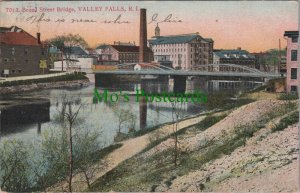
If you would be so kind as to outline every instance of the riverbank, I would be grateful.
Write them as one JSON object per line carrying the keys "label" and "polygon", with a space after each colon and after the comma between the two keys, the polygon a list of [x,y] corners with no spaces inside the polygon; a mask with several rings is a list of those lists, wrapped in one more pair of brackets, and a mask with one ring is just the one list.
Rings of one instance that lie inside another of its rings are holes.
{"label": "riverbank", "polygon": [[[96,173],[90,181],[92,184],[96,180],[104,175],[108,172],[115,168],[121,163],[128,159],[144,150],[151,143],[150,139],[157,135],[157,133],[161,133],[160,134],[159,138],[163,138],[170,135],[173,130],[174,124],[167,124],[158,129],[157,129],[146,134],[138,137],[129,139],[121,142],[122,146],[119,148],[113,151],[104,158],[108,164],[103,170],[103,168],[97,169],[99,170],[93,173]],[[86,184],[84,175],[82,173],[78,173],[73,177],[72,182],[73,183],[72,188],[73,191],[81,191],[87,188],[87,184]],[[199,116],[193,118],[187,119],[180,122],[178,126],[178,131],[188,127],[190,127],[201,121],[206,116]],[[66,191],[68,184],[67,182],[63,182],[58,184],[51,188],[49,188],[49,191]],[[94,169],[96,167],[90,167]]]}
{"label": "riverbank", "polygon": [[68,88],[79,88],[88,86],[90,84],[89,80],[85,75],[81,74],[65,74],[63,75],[36,79],[33,77],[32,79],[20,80],[14,80],[2,82],[0,84],[0,95],[14,94],[43,89],[47,89]]}
{"label": "riverbank", "polygon": [[[293,112],[297,113],[298,105],[296,101],[289,101],[273,99],[274,95],[269,95],[268,99],[264,93],[264,98],[222,114],[213,114],[186,128],[179,131],[179,149],[178,164],[174,167],[174,138],[170,136],[165,138],[157,137],[164,134],[163,130],[158,130],[149,138],[151,142],[147,147],[133,155],[129,154],[127,159],[96,180],[88,191],[153,191],[157,192],[170,191],[174,192],[191,191],[275,191],[297,191],[297,165],[299,158],[297,153],[300,149],[297,145],[298,137],[296,123],[300,120],[294,118]],[[135,146],[140,143],[144,145],[145,141],[137,141],[134,137]],[[122,153],[127,155],[127,150],[123,149]],[[262,182],[264,178],[273,179]],[[282,183],[282,174],[286,180]],[[138,147],[130,147],[135,149]]]}

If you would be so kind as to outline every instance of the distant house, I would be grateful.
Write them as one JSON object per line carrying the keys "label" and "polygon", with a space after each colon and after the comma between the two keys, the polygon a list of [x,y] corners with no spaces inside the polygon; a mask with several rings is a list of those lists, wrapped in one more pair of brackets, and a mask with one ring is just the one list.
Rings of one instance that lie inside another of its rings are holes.
{"label": "distant house", "polygon": [[54,64],[54,70],[61,70],[63,64],[63,70],[66,71],[82,71],[86,72],[91,71],[92,67],[93,64],[96,63],[97,59],[97,57],[89,52],[89,51],[84,49],[79,46],[74,46],[76,47],[72,47],[64,51],[64,55],[63,62],[61,60],[59,61],[55,61]]}
{"label": "distant house", "polygon": [[286,66],[286,88],[287,92],[297,92],[299,88],[298,89],[299,81],[298,69],[299,61],[298,42],[299,32],[297,31],[285,31],[284,36],[287,37],[287,47]]}
{"label": "distant house", "polygon": [[213,64],[234,64],[246,66],[254,68],[259,68],[257,65],[257,60],[255,56],[251,54],[247,51],[240,48],[236,49],[230,50],[215,50],[213,56]]}
{"label": "distant house", "polygon": [[[106,45],[103,49],[101,53],[101,59],[99,60],[99,64],[118,64],[123,63],[121,64],[128,63],[138,63],[139,61],[139,46],[131,45]],[[148,47],[147,52],[147,53],[153,62],[153,54],[152,52]]]}
{"label": "distant house", "polygon": [[41,34],[38,32],[36,38],[22,29],[16,26],[11,27],[0,27],[0,76],[5,77],[19,76],[30,75],[36,75],[50,72],[49,71],[49,55],[48,50],[49,46],[44,42],[40,40]]}

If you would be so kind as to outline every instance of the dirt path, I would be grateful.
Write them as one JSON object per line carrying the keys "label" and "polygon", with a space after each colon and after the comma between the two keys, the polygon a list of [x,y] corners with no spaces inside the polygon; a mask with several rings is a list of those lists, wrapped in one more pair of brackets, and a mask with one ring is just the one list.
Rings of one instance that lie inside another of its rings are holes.
{"label": "dirt path", "polygon": [[[157,133],[161,133],[161,137],[167,136],[168,134],[172,133],[174,124],[170,124],[161,127],[161,128],[154,131],[148,133],[142,136],[126,140],[126,141],[122,142],[122,147],[115,150],[109,154],[106,158],[108,165],[104,170],[95,171],[95,176],[89,181],[92,183],[97,179],[116,167],[117,165],[140,152],[147,147],[150,142],[149,139],[153,135],[157,135]],[[85,183],[84,176],[81,172],[73,177],[73,185],[72,187],[73,191],[82,191],[87,188],[87,184]],[[194,125],[202,120],[206,116],[202,115],[204,116],[200,116],[181,121],[178,126],[178,130]],[[68,184],[64,181],[63,184],[58,184],[53,188],[49,191],[63,191],[67,189]]]}

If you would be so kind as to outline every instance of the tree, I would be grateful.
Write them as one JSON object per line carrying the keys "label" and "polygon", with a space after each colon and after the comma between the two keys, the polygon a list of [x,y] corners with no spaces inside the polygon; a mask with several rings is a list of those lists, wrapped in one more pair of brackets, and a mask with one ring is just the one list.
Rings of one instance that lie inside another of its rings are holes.
{"label": "tree", "polygon": [[69,182],[68,180],[69,186],[69,192],[72,192],[72,186],[73,168],[73,137],[72,130],[77,117],[81,107],[81,104],[76,110],[75,108],[72,104],[72,102],[67,100],[66,102],[68,109],[68,110],[65,114],[66,119],[67,123],[68,131],[69,151]]}
{"label": "tree", "polygon": [[134,129],[136,120],[137,117],[134,114],[130,109],[124,109],[117,107],[119,106],[114,105],[113,104],[112,109],[114,113],[117,117],[118,127],[118,133],[121,133],[122,126],[127,123],[131,129]]}
{"label": "tree", "polygon": [[6,191],[13,192],[19,192],[28,191],[30,188],[30,180],[28,174],[28,162],[29,158],[27,149],[24,143],[20,141],[12,140],[7,140],[2,143],[0,149],[0,166],[1,170],[0,175],[0,179],[1,189]]}
{"label": "tree", "polygon": [[281,56],[281,57],[286,55],[286,50],[280,50],[279,52],[279,49],[271,49],[267,51],[266,51],[263,56],[260,62],[261,62],[266,71],[271,71],[271,68],[272,66],[274,70],[277,65],[278,69],[280,68],[281,60],[279,56]]}
{"label": "tree", "polygon": [[83,173],[88,188],[90,189],[91,187],[91,180],[99,169],[104,169],[107,165],[106,161],[102,160],[99,161],[100,157],[96,156],[99,149],[105,144],[101,144],[98,140],[101,134],[100,132],[91,132],[85,129],[80,131],[74,136],[76,142],[74,148],[74,160],[76,160],[74,167],[78,170],[76,171]]}
{"label": "tree", "polygon": [[174,166],[177,167],[178,163],[179,150],[178,133],[178,129],[179,121],[181,117],[182,107],[183,103],[181,102],[177,102],[175,99],[174,102],[169,102],[171,103],[172,111],[173,129],[172,133],[174,141]]}
{"label": "tree", "polygon": [[[62,61],[65,57],[65,60],[68,68],[70,65],[75,60],[72,60],[72,56],[74,51],[74,48],[79,46],[84,48],[88,47],[88,45],[86,41],[80,35],[76,34],[77,35],[69,34],[67,35],[63,35],[57,36],[47,41],[49,42],[53,45],[57,47],[62,53],[62,57],[63,55]],[[62,68],[63,70],[63,65]]]}

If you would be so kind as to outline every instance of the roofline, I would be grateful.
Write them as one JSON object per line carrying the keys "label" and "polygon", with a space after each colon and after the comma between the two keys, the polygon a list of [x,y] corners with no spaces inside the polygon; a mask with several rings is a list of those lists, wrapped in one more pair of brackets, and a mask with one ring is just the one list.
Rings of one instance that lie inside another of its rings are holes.
{"label": "roofline", "polygon": [[[186,36],[197,35],[201,37],[199,34],[200,33],[192,33],[188,34],[184,34],[170,35],[158,36],[159,37],[168,37],[181,36]],[[157,36],[153,36],[156,37],[157,37]]]}

